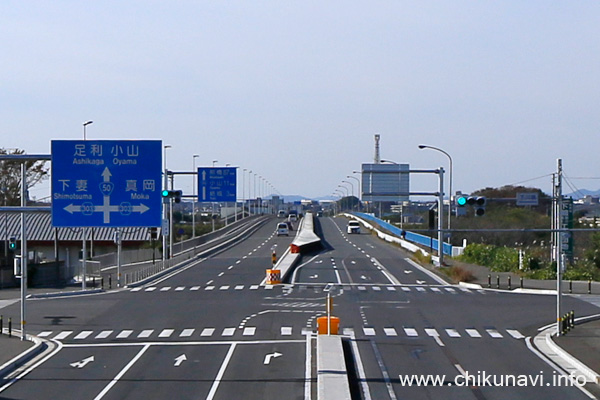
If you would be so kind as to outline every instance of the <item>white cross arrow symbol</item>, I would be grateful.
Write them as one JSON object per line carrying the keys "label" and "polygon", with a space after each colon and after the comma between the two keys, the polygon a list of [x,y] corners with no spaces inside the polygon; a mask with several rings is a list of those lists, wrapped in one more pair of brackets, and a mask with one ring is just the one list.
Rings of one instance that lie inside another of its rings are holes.
{"label": "white cross arrow symbol", "polygon": [[95,360],[94,356],[91,356],[89,357],[77,362],[71,363],[70,366],[74,368],[79,368],[79,369],[83,368],[89,363],[94,361]]}
{"label": "white cross arrow symbol", "polygon": [[187,358],[185,354],[183,354],[176,358],[175,359],[174,367],[176,367],[180,366],[183,362],[187,360]]}
{"label": "white cross arrow symbol", "polygon": [[271,361],[273,358],[277,358],[282,356],[282,354],[278,352],[273,352],[275,353],[266,354],[264,361],[264,365],[269,365]]}

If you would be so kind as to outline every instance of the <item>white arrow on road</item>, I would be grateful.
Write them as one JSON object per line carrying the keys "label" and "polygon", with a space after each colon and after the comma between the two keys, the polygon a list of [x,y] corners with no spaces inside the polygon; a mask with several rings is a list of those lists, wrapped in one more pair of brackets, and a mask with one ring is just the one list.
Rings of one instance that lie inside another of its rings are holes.
{"label": "white arrow on road", "polygon": [[412,270],[404,270],[405,275],[406,274],[409,274],[413,272]]}
{"label": "white arrow on road", "polygon": [[187,360],[187,358],[185,354],[183,354],[176,358],[175,359],[174,367],[179,367],[183,362]]}
{"label": "white arrow on road", "polygon": [[94,361],[95,360],[94,356],[91,356],[89,357],[77,362],[71,363],[70,366],[74,368],[79,368],[79,369],[83,368],[89,363]]}
{"label": "white arrow on road", "polygon": [[277,352],[275,352],[266,355],[264,361],[264,365],[269,365],[271,361],[273,358],[277,358],[282,356],[282,354]]}
{"label": "white arrow on road", "polygon": [[416,280],[417,284],[425,284],[426,282],[427,281],[417,280],[417,282]]}

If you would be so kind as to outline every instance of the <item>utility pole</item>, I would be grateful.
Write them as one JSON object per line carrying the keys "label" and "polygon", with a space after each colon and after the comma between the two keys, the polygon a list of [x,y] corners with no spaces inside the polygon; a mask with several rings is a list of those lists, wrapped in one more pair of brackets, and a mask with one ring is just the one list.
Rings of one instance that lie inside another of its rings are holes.
{"label": "utility pole", "polygon": [[561,290],[562,276],[564,269],[564,260],[562,252],[562,237],[563,233],[560,229],[562,225],[561,223],[562,205],[562,160],[557,158],[557,172],[554,179],[553,192],[553,201],[554,205],[553,210],[553,227],[554,231],[553,236],[553,257],[556,263],[556,280],[557,299],[556,303],[557,331],[557,336],[561,336],[561,320],[562,316],[561,307]]}

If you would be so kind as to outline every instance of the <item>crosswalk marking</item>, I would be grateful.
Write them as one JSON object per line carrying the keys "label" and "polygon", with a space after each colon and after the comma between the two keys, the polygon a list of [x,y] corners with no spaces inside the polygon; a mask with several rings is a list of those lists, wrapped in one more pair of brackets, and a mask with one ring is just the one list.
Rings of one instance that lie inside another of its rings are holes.
{"label": "crosswalk marking", "polygon": [[201,332],[201,336],[204,337],[208,337],[212,336],[215,330],[215,328],[206,328]]}
{"label": "crosswalk marking", "polygon": [[256,331],[256,327],[245,327],[243,331],[243,336],[254,336]]}
{"label": "crosswalk marking", "polygon": [[106,330],[101,332],[94,338],[99,339],[104,339],[110,336],[113,332],[112,330]]}
{"label": "crosswalk marking", "polygon": [[149,287],[144,290],[147,292],[151,292],[156,290],[158,288],[154,287]]}
{"label": "crosswalk marking", "polygon": [[181,291],[185,290],[185,287],[178,287],[174,290],[177,291]]}
{"label": "crosswalk marking", "polygon": [[460,333],[455,329],[446,329],[446,333],[447,333],[449,337],[458,338],[456,337],[461,337]]}
{"label": "crosswalk marking", "polygon": [[119,339],[124,339],[129,337],[133,332],[133,330],[123,330],[115,337]]}
{"label": "crosswalk marking", "polygon": [[503,338],[503,335],[498,332],[497,330],[493,329],[486,329],[486,332],[493,338]]}
{"label": "crosswalk marking", "polygon": [[227,337],[233,336],[235,333],[236,328],[225,328],[222,333],[222,336]]}
{"label": "crosswalk marking", "polygon": [[403,328],[407,336],[412,337],[416,337],[418,336],[418,332],[413,328]]}
{"label": "crosswalk marking", "polygon": [[409,287],[403,286],[401,287],[403,291],[408,292],[412,291],[411,290]]}
{"label": "crosswalk marking", "polygon": [[195,330],[196,329],[185,329],[181,332],[180,337],[188,337],[192,336]]}
{"label": "crosswalk marking", "polygon": [[441,293],[441,290],[439,288],[435,287],[431,287],[431,289],[430,287],[431,291],[438,293]]}
{"label": "crosswalk marking", "polygon": [[482,337],[480,333],[475,329],[465,329],[465,330],[469,336],[471,336],[473,338],[480,338]]}
{"label": "crosswalk marking", "polygon": [[393,328],[384,328],[384,331],[387,336],[398,336],[397,331]]}
{"label": "crosswalk marking", "polygon": [[437,336],[438,337],[440,336],[436,329],[432,328],[425,328],[425,331],[428,336],[435,337]]}
{"label": "crosswalk marking", "polygon": [[237,285],[236,287],[235,285],[235,290],[242,290],[244,289],[244,285]]}
{"label": "crosswalk marking", "polygon": [[287,326],[285,327],[281,327],[280,332],[281,335],[284,336],[288,336],[292,335],[292,327],[287,327]]}
{"label": "crosswalk marking", "polygon": [[375,329],[373,328],[367,327],[363,327],[363,331],[366,337],[367,336],[375,336],[376,334]]}
{"label": "crosswalk marking", "polygon": [[161,292],[168,291],[172,288],[168,286],[166,287],[164,287],[160,289]]}
{"label": "crosswalk marking", "polygon": [[83,331],[74,337],[74,339],[81,340],[85,339],[93,333],[93,331]]}
{"label": "crosswalk marking", "polygon": [[131,292],[137,292],[142,290],[142,287],[135,287],[137,288],[133,288],[132,287]]}
{"label": "crosswalk marking", "polygon": [[519,331],[511,329],[507,329],[506,331],[514,338],[517,339],[522,339],[526,337],[519,332]]}
{"label": "crosswalk marking", "polygon": [[70,331],[62,331],[55,337],[53,338],[56,340],[62,340],[66,338],[72,334],[74,332]]}
{"label": "crosswalk marking", "polygon": [[200,286],[194,286],[190,288],[190,291],[198,291],[200,288]]}
{"label": "crosswalk marking", "polygon": [[150,335],[155,331],[153,330],[144,330],[136,337],[141,338],[146,338],[150,337]]}
{"label": "crosswalk marking", "polygon": [[229,286],[228,285],[224,285],[220,287],[219,290],[224,291],[229,290]]}
{"label": "crosswalk marking", "polygon": [[160,338],[167,338],[171,336],[173,334],[174,330],[175,329],[164,329],[159,335]]}
{"label": "crosswalk marking", "polygon": [[[402,327],[405,337],[417,337],[424,334],[438,339],[444,334],[451,338],[462,338],[463,336],[473,338],[482,338],[483,334],[475,328],[467,328],[463,330],[455,328],[444,328],[439,331],[433,327],[422,328],[418,329],[413,327]],[[111,330],[94,331],[88,330],[81,331],[72,336],[74,332],[69,330],[56,332],[52,331],[42,331],[36,336],[43,337],[50,337],[54,334],[54,340],[62,340],[69,339],[79,341],[92,338],[100,340],[109,338],[115,331]],[[484,336],[494,339],[510,338],[519,340],[526,337],[515,329],[505,329],[506,334],[502,333],[500,329],[489,327],[482,330],[486,335]],[[382,333],[388,337],[397,337],[401,336],[395,327],[387,326],[382,328],[368,327],[361,327],[363,336],[372,337]],[[169,338],[177,335],[178,330],[171,328],[159,330],[158,338]],[[242,336],[248,337],[255,336],[257,332],[258,327],[245,327],[240,331]],[[178,336],[184,338],[189,338],[193,336],[197,329],[192,327],[181,330]],[[233,327],[225,327],[221,333],[222,337],[233,337],[239,329]],[[123,329],[116,335],[116,339],[125,339],[130,337],[135,331],[130,329]],[[152,329],[140,330],[136,337],[144,339],[151,337],[156,330]],[[201,329],[200,337],[210,337],[214,335],[216,328],[210,327]],[[281,336],[291,336],[293,332],[293,326],[281,326],[279,332]],[[354,329],[346,327],[342,329],[345,335],[353,334]],[[311,331],[310,328],[301,330]]]}
{"label": "crosswalk marking", "polygon": [[205,291],[211,291],[215,289],[215,287],[213,286],[207,286],[205,289]]}
{"label": "crosswalk marking", "polygon": [[425,288],[421,287],[416,287],[416,290],[420,292],[425,292],[426,290]]}
{"label": "crosswalk marking", "polygon": [[250,290],[256,290],[261,286],[257,285],[251,285],[250,288]]}
{"label": "crosswalk marking", "polygon": [[444,289],[448,292],[453,293],[451,294],[456,294],[456,292],[453,288],[445,287]]}

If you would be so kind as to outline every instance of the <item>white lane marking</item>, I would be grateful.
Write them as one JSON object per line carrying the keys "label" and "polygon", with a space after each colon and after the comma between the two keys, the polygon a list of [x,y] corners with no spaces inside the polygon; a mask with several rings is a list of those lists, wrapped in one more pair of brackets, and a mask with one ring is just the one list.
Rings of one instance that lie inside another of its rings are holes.
{"label": "white lane marking", "polygon": [[398,336],[397,331],[393,328],[384,328],[384,331],[387,336]]}
{"label": "white lane marking", "polygon": [[190,288],[190,291],[198,291],[200,288],[200,286],[194,286]]}
{"label": "white lane marking", "polygon": [[424,273],[437,282],[442,285],[448,285],[450,284],[432,272],[423,267],[409,258],[405,258],[406,263],[407,262],[420,271]]}
{"label": "white lane marking", "polygon": [[425,288],[421,287],[416,287],[416,290],[420,292],[425,292],[426,290]]}
{"label": "white lane marking", "polygon": [[409,287],[403,286],[401,287],[403,291],[408,292],[412,291],[411,290]]}
{"label": "white lane marking", "polygon": [[46,337],[50,336],[53,332],[54,331],[44,331],[40,333],[36,336],[42,337]]}
{"label": "white lane marking", "polygon": [[430,289],[434,292],[441,293],[441,290],[439,288],[435,287],[431,287]]}
{"label": "white lane marking", "polygon": [[465,329],[468,335],[474,338],[480,338],[482,337],[480,333],[475,329]]}
{"label": "white lane marking", "polygon": [[230,327],[232,328],[225,328],[222,333],[222,336],[227,337],[233,336],[235,333],[236,328]]}
{"label": "white lane marking", "polygon": [[243,331],[243,336],[254,336],[256,332],[256,327],[245,327]]}
{"label": "white lane marking", "polygon": [[211,291],[215,289],[215,286],[207,286],[205,289],[205,291]]}
{"label": "white lane marking", "polygon": [[418,332],[413,328],[403,328],[407,336],[412,337],[416,337],[418,336]]}
{"label": "white lane marking", "polygon": [[128,338],[133,332],[133,330],[122,330],[116,337],[116,338],[121,339]]}
{"label": "white lane marking", "polygon": [[250,288],[250,290],[255,290],[259,289],[259,285],[251,285]]}
{"label": "white lane marking", "polygon": [[158,337],[162,338],[166,338],[170,337],[173,334],[174,330],[175,329],[164,329],[158,336]]}
{"label": "white lane marking", "polygon": [[172,288],[168,286],[167,287],[163,287],[159,290],[162,292],[168,291]]}
{"label": "white lane marking", "polygon": [[144,290],[147,292],[151,292],[156,290],[158,288],[154,287],[149,287]]}
{"label": "white lane marking", "polygon": [[181,291],[185,290],[185,287],[178,287],[174,290],[177,291]]}
{"label": "white lane marking", "polygon": [[103,398],[110,390],[121,378],[139,359],[147,350],[151,346],[147,343],[138,353],[113,379],[93,400],[99,400]]}
{"label": "white lane marking", "polygon": [[131,289],[131,292],[137,292],[142,290],[144,288],[140,287],[135,288]]}
{"label": "white lane marking", "polygon": [[196,329],[185,329],[181,332],[180,337],[188,337],[192,336],[195,330]]}
{"label": "white lane marking", "polygon": [[518,330],[508,329],[506,330],[513,338],[517,339],[521,339],[525,338],[525,336],[521,334]]}
{"label": "white lane marking", "polygon": [[235,290],[242,290],[244,289],[244,285],[237,285],[236,287],[235,285]]}
{"label": "white lane marking", "polygon": [[212,336],[215,330],[215,328],[205,328],[201,333],[200,337],[208,337]]}
{"label": "white lane marking", "polygon": [[53,338],[56,340],[61,340],[66,338],[74,332],[72,331],[62,331],[55,337]]}
{"label": "white lane marking", "polygon": [[366,337],[367,336],[375,336],[376,334],[375,329],[373,328],[363,327],[363,331]]}
{"label": "white lane marking", "polygon": [[73,338],[78,340],[82,339],[85,339],[92,334],[92,331],[83,331],[78,334],[78,335]]}
{"label": "white lane marking", "polygon": [[231,359],[233,354],[236,347],[236,343],[232,343],[217,375],[205,400],[213,400],[223,376]]}
{"label": "white lane marking", "polygon": [[503,338],[503,335],[499,333],[496,329],[486,329],[486,332],[493,338]]}
{"label": "white lane marking", "polygon": [[155,331],[153,330],[143,330],[138,336],[138,338],[146,338],[150,337],[150,335]]}
{"label": "white lane marking", "polygon": [[281,329],[280,331],[282,336],[288,336],[292,335],[292,327],[281,327]]}
{"label": "white lane marking", "polygon": [[101,332],[94,338],[97,339],[104,339],[111,335],[113,332],[113,330],[106,330]]}
{"label": "white lane marking", "polygon": [[449,337],[456,338],[457,338],[461,337],[460,333],[455,329],[446,329],[446,333],[447,333]]}
{"label": "white lane marking", "polygon": [[219,288],[220,291],[224,291],[229,290],[230,286],[226,285],[224,285]]}

